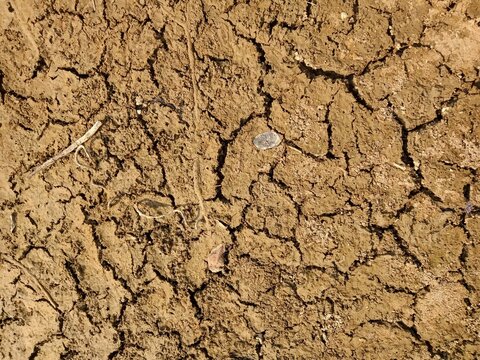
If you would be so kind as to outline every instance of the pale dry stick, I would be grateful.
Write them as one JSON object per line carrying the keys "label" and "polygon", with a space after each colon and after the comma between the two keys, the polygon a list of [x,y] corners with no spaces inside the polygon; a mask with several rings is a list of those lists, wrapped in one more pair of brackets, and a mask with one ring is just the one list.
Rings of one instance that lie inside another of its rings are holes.
{"label": "pale dry stick", "polygon": [[48,291],[41,283],[37,278],[36,276],[31,273],[31,271],[20,262],[13,258],[5,254],[0,254],[5,260],[7,262],[15,266],[21,270],[32,279],[37,286],[39,288],[40,288],[46,298],[47,302],[58,312],[61,312],[58,303],[56,302]]}
{"label": "pale dry stick", "polygon": [[407,170],[406,169],[405,167],[398,164],[394,162],[390,163],[391,165],[392,166],[403,171]]}
{"label": "pale dry stick", "polygon": [[[187,49],[190,65],[191,78],[193,91],[194,109],[195,125],[194,130],[196,136],[200,122],[200,114],[198,105],[199,99],[199,95],[198,85],[196,80],[195,61],[192,42],[188,25],[189,21],[188,17],[189,9],[187,6],[186,16],[186,20],[184,28],[185,36],[187,40]],[[195,160],[194,181],[194,189],[198,202],[199,209],[200,211],[195,223],[195,229],[197,227],[198,222],[204,218],[207,228],[210,228],[210,222],[208,218],[199,184],[200,172],[200,162],[198,156]]]}
{"label": "pale dry stick", "polygon": [[[193,91],[194,113],[194,134],[197,135],[198,126],[200,123],[200,114],[198,104],[199,95],[198,85],[196,80],[195,61],[193,50],[192,40],[188,25],[188,17],[189,9],[187,5],[185,24],[183,24],[175,19],[174,15],[165,9],[161,9],[168,15],[170,15],[171,19],[184,30],[187,46],[187,50],[190,66],[190,73]],[[199,209],[199,213],[195,222],[195,228],[197,228],[198,223],[204,218],[207,228],[210,228],[210,221],[207,215],[199,183],[200,173],[200,163],[198,158],[198,154],[196,154],[194,174],[193,173],[194,190],[198,203]]]}
{"label": "pale dry stick", "polygon": [[297,148],[293,147],[289,145],[287,145],[288,148],[300,154],[302,154],[302,151]]}
{"label": "pale dry stick", "polygon": [[17,214],[16,212],[12,212],[10,215],[11,224],[10,231],[12,233],[14,232],[16,228]]}
{"label": "pale dry stick", "polygon": [[195,220],[195,229],[197,229],[197,226],[199,222],[204,218],[207,228],[210,228],[210,222],[206,213],[205,207],[204,204],[203,199],[199,185],[199,181],[198,179],[200,172],[200,163],[198,159],[199,158],[195,159],[195,169],[193,173],[194,183],[194,189],[196,196],[198,200],[199,212],[196,219]]}
{"label": "pale dry stick", "polygon": [[58,160],[74,151],[81,145],[90,139],[98,130],[102,126],[102,122],[97,121],[86,133],[75,141],[68,147],[56,155],[46,161],[42,164],[34,168],[29,176],[32,176],[48,167],[54,163]]}

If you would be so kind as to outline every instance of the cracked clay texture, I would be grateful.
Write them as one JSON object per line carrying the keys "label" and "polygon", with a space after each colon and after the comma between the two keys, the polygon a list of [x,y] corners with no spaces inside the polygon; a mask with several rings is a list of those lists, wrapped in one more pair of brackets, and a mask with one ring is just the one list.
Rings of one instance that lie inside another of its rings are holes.
{"label": "cracked clay texture", "polygon": [[[0,13],[0,360],[110,359],[480,359],[480,2],[476,0],[311,0],[307,1],[237,0],[166,1],[162,0],[1,0]],[[88,131],[98,120],[103,125],[84,145],[32,177],[31,170],[62,151]],[[252,143],[255,136],[273,130],[281,137],[280,145],[262,152]],[[209,269],[206,260],[216,248],[215,269]]]}

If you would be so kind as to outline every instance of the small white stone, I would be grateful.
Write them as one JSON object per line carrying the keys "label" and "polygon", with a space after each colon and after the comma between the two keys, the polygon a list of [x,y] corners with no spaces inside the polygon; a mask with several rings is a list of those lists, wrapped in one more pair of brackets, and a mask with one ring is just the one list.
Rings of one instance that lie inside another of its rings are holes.
{"label": "small white stone", "polygon": [[254,138],[253,143],[259,150],[265,150],[270,149],[276,147],[280,144],[282,140],[279,134],[278,134],[274,131],[268,131],[258,135]]}
{"label": "small white stone", "polygon": [[294,53],[294,59],[297,61],[303,61],[303,57],[296,51]]}
{"label": "small white stone", "polygon": [[417,170],[418,170],[421,164],[420,161],[414,160],[414,169]]}
{"label": "small white stone", "polygon": [[345,12],[341,12],[340,15],[341,20],[346,20],[348,18],[348,14]]}

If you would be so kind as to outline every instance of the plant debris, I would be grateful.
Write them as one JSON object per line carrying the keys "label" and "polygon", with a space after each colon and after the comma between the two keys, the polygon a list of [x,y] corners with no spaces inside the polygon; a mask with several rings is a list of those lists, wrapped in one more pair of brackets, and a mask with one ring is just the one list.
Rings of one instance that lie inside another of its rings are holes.
{"label": "plant debris", "polygon": [[14,233],[15,230],[17,225],[17,214],[16,212],[12,212],[10,215],[11,224],[10,231],[12,233]]}
{"label": "plant debris", "polygon": [[[171,214],[179,214],[185,226],[185,228],[188,224],[186,218],[184,214],[181,210],[177,209],[171,209],[170,205],[153,200],[149,199],[143,199],[132,205],[133,206],[138,215],[143,218],[156,220],[161,219]],[[145,211],[141,210],[139,206],[142,206],[150,209],[148,210],[157,213],[154,215],[148,215]]]}
{"label": "plant debris", "polygon": [[91,138],[98,130],[102,126],[102,122],[97,121],[86,133],[75,141],[68,147],[56,155],[46,161],[42,164],[36,167],[31,171],[30,176],[32,176],[48,167],[54,163],[58,160],[76,150],[80,146]]}
{"label": "plant debris", "polygon": [[211,250],[211,251],[205,260],[207,261],[208,268],[211,272],[215,273],[223,271],[223,269],[225,265],[225,250],[226,252],[225,244],[222,243]]}

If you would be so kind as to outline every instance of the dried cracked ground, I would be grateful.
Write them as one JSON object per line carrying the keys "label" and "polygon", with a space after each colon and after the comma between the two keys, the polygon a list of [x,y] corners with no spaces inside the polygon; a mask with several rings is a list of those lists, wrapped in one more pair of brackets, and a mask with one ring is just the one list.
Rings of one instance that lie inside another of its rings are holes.
{"label": "dried cracked ground", "polygon": [[[4,0],[0,6],[0,359],[480,359],[480,50],[480,1],[406,0],[216,1]],[[98,121],[103,125],[83,146],[33,176],[30,170],[64,150]],[[260,152],[252,143],[254,136],[271,129],[282,135],[281,146]],[[222,272],[210,272],[205,260],[212,248],[225,244],[225,265]]]}

